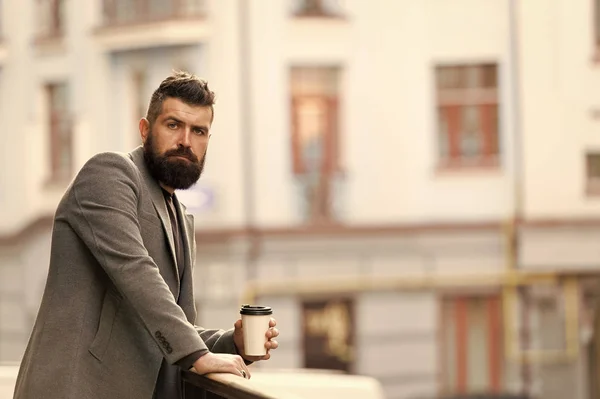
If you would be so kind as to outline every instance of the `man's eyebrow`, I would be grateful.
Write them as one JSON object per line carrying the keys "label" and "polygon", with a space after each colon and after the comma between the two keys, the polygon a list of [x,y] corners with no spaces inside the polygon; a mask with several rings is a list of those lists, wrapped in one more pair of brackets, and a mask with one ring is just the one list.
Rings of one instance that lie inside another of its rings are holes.
{"label": "man's eyebrow", "polygon": [[[170,116],[170,115],[165,118],[165,121],[173,121],[180,124],[186,124],[183,121],[173,116]],[[209,127],[206,125],[192,125],[193,130],[194,129],[209,130]]]}
{"label": "man's eyebrow", "polygon": [[184,123],[184,122],[173,116],[167,116],[165,119],[165,121],[167,121],[171,120],[178,123]]}

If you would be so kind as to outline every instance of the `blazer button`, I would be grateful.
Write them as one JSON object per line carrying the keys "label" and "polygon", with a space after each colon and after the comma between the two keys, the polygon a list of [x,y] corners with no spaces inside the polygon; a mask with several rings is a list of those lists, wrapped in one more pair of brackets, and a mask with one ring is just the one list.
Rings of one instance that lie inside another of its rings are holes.
{"label": "blazer button", "polygon": [[155,333],[155,337],[158,338],[162,337],[162,335],[160,331],[156,331]]}

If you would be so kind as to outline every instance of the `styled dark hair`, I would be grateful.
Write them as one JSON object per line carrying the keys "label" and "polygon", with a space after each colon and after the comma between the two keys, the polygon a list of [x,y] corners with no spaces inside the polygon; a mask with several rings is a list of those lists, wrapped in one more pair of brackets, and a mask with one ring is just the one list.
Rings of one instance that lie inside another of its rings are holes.
{"label": "styled dark hair", "polygon": [[211,124],[214,117],[214,113],[215,93],[209,89],[206,81],[192,74],[182,71],[174,71],[171,75],[164,79],[152,95],[148,108],[146,117],[152,126],[162,111],[163,102],[169,97],[178,99],[189,105],[196,106],[210,106],[212,115],[211,118]]}

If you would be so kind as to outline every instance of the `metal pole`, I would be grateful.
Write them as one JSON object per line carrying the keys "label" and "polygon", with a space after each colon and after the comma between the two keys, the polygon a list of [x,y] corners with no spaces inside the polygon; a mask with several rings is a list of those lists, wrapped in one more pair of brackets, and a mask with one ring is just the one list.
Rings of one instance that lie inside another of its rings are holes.
{"label": "metal pole", "polygon": [[251,106],[252,102],[252,72],[251,68],[252,60],[249,2],[251,0],[239,0],[239,34],[241,91],[240,102],[241,139],[242,165],[243,203],[245,219],[245,229],[248,246],[245,251],[246,280],[253,280],[256,276],[256,261],[258,249],[258,238],[256,233],[255,218],[254,167],[253,140],[253,122]]}
{"label": "metal pole", "polygon": [[[512,86],[511,97],[513,116],[513,172],[513,199],[514,247],[512,255],[513,270],[519,268],[518,262],[519,238],[518,229],[519,221],[523,219],[523,199],[524,195],[523,184],[523,160],[524,156],[522,146],[522,124],[520,95],[519,54],[519,26],[516,0],[509,0],[509,31],[510,65]],[[530,303],[528,289],[522,286],[518,297],[521,301],[521,331],[519,335],[524,351],[528,349],[531,340],[530,321]],[[523,393],[526,397],[530,390],[532,376],[529,362],[521,362],[521,369],[522,387]]]}

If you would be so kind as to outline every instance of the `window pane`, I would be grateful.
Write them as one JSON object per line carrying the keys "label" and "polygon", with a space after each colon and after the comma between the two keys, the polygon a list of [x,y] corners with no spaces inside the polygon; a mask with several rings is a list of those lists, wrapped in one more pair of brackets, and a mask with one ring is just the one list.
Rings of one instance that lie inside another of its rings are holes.
{"label": "window pane", "polygon": [[174,14],[173,5],[173,1],[157,0],[149,0],[149,14],[151,18],[157,19],[170,17]]}
{"label": "window pane", "polygon": [[72,134],[68,100],[68,86],[65,84],[52,84],[47,86],[49,119],[48,124],[48,128],[50,136],[51,168],[54,179],[63,179],[68,178],[71,172],[72,164]]}
{"label": "window pane", "polygon": [[477,157],[481,155],[483,146],[482,134],[480,128],[481,125],[480,120],[480,111],[478,106],[467,106],[462,107],[460,144],[461,156],[466,158],[473,157]]}
{"label": "window pane", "polygon": [[463,76],[464,68],[460,67],[452,66],[447,67],[437,67],[437,73],[438,89],[457,89],[463,87]]}
{"label": "window pane", "polygon": [[499,130],[498,107],[497,105],[489,106],[490,118],[490,129],[491,129],[489,138],[490,142],[490,155],[499,155],[500,152],[498,134]]}
{"label": "window pane", "polygon": [[292,155],[295,177],[298,181],[301,194],[300,199],[302,210],[302,218],[310,222],[323,221],[331,218],[333,212],[331,206],[334,200],[334,186],[335,174],[338,168],[337,123],[337,109],[339,72],[338,68],[303,67],[291,68],[290,79],[290,85],[292,96],[292,124],[291,129]]}
{"label": "window pane", "polygon": [[184,16],[191,15],[197,15],[201,14],[204,10],[204,4],[205,0],[181,0],[179,4],[179,8],[181,8],[179,14]]}
{"label": "window pane", "polygon": [[136,7],[136,0],[120,0],[115,3],[115,11],[116,13],[115,18],[117,22],[129,22],[134,20],[137,12]]}
{"label": "window pane", "polygon": [[469,66],[465,68],[464,84],[463,88],[478,88],[482,86],[481,81],[482,70],[480,66]]}
{"label": "window pane", "polygon": [[587,165],[588,179],[594,178],[595,179],[600,178],[600,154],[587,154]]}
{"label": "window pane", "polygon": [[133,117],[136,124],[142,118],[146,116],[147,109],[148,103],[148,98],[146,94],[147,79],[147,75],[146,71],[142,69],[139,69],[134,71],[132,75],[133,91]]}
{"label": "window pane", "polygon": [[299,101],[297,111],[299,140],[301,149],[302,159],[306,172],[310,174],[319,173],[323,162],[324,149],[323,146],[327,128],[327,115],[328,111],[326,102],[321,98],[313,98]]}
{"label": "window pane", "polygon": [[439,157],[442,159],[449,159],[449,129],[448,114],[445,108],[440,107],[438,111],[439,121],[438,133],[439,151]]}
{"label": "window pane", "polygon": [[451,393],[455,392],[457,387],[456,380],[457,379],[456,372],[457,359],[456,356],[456,325],[455,321],[456,317],[455,306],[455,299],[447,299],[442,302],[442,310],[443,358],[443,389],[444,393]]}
{"label": "window pane", "polygon": [[55,20],[53,26],[57,34],[58,33],[62,33],[63,31],[66,19],[66,5],[64,0],[56,0],[54,14],[54,18]]}
{"label": "window pane", "polygon": [[488,88],[497,88],[497,65],[483,65],[482,68],[482,86]]}
{"label": "window pane", "polygon": [[339,72],[338,68],[300,67],[294,67],[291,71],[291,89],[293,95],[337,95],[338,91],[338,80]]}
{"label": "window pane", "polygon": [[488,391],[489,386],[488,335],[487,321],[488,317],[485,298],[473,298],[468,302],[467,355],[467,380],[468,392],[484,392]]}
{"label": "window pane", "polygon": [[595,18],[596,24],[595,28],[596,40],[596,44],[600,44],[600,0],[595,0]]}

